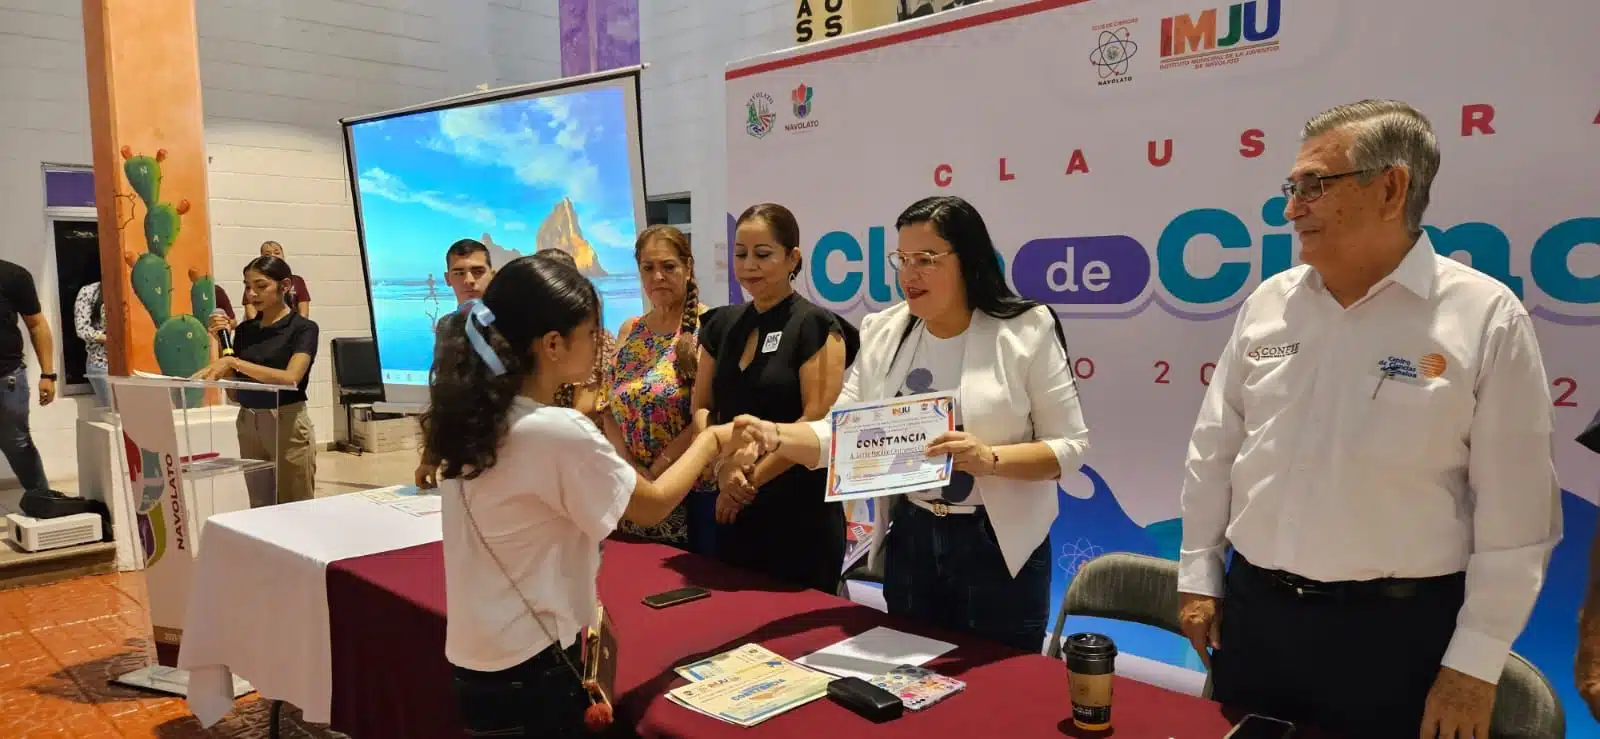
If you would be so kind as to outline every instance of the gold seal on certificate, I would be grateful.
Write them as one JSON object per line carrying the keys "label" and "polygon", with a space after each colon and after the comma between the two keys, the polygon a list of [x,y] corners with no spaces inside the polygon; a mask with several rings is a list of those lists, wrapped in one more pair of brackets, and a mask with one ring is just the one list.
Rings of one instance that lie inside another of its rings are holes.
{"label": "gold seal on certificate", "polygon": [[930,393],[840,407],[831,413],[832,439],[829,455],[829,477],[824,499],[834,501],[885,496],[938,488],[947,484],[952,472],[952,461],[949,455],[927,456],[927,447],[941,435],[954,430],[954,395],[949,393]]}

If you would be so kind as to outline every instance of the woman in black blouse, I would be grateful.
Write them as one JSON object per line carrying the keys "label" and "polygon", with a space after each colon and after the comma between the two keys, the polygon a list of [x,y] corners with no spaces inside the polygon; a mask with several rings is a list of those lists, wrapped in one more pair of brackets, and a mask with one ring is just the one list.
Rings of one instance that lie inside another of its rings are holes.
{"label": "woman in black blouse", "polygon": [[295,388],[278,392],[241,390],[228,393],[240,405],[237,422],[241,457],[276,462],[276,479],[250,474],[245,477],[253,507],[310,499],[314,496],[316,459],[315,434],[307,407],[306,389],[319,345],[318,324],[291,309],[287,297],[292,273],[288,264],[275,256],[261,256],[247,264],[243,272],[245,283],[244,302],[254,316],[233,329],[233,354],[219,355],[217,334],[233,327],[225,316],[213,315],[208,328],[212,336],[213,361],[194,376],[206,380],[234,379]]}
{"label": "woman in black blouse", "polygon": [[[777,204],[759,204],[748,209],[738,218],[733,251],[737,278],[752,302],[712,310],[702,318],[700,367],[691,402],[698,425],[724,422],[744,413],[767,419],[814,420],[824,418],[841,391],[845,371],[859,343],[855,327],[795,293],[791,283],[801,270],[798,224],[790,211]],[[787,582],[832,593],[838,588],[845,548],[845,518],[841,505],[824,502],[826,470],[806,470],[770,455],[758,463],[749,479],[737,465],[723,465],[718,473],[717,519],[725,525],[718,534],[718,555],[731,565],[766,574]]]}

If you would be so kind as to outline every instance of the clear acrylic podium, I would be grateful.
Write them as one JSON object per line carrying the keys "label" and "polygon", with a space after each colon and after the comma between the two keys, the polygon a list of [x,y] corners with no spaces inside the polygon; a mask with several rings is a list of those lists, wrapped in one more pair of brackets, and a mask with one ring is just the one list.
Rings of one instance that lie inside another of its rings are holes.
{"label": "clear acrylic podium", "polygon": [[[137,551],[146,582],[151,623],[150,666],[120,676],[112,682],[175,695],[187,695],[188,674],[176,667],[198,538],[205,520],[215,514],[277,503],[278,432],[276,426],[280,394],[296,388],[233,380],[206,381],[142,375],[111,378],[115,427],[120,434],[124,475],[111,503],[113,516],[136,522]],[[243,392],[257,410],[249,411],[231,402]],[[235,697],[252,691],[247,682],[235,680]]]}

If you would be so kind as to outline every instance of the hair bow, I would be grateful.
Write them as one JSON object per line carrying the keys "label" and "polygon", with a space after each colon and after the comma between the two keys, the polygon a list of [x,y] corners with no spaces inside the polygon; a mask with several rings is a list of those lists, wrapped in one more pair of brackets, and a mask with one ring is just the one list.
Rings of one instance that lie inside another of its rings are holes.
{"label": "hair bow", "polygon": [[483,335],[480,327],[486,327],[494,323],[495,316],[491,309],[480,299],[473,299],[460,305],[460,311],[466,315],[465,328],[468,339],[475,351],[493,375],[498,376],[504,375],[507,371],[503,362]]}

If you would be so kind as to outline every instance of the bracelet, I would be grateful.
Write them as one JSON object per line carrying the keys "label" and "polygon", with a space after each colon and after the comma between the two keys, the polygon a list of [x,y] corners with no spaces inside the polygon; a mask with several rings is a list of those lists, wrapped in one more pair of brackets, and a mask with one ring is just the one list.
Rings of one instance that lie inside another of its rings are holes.
{"label": "bracelet", "polygon": [[999,458],[997,450],[992,447],[990,448],[991,456],[991,470],[989,474],[992,476],[997,476],[998,472]]}

